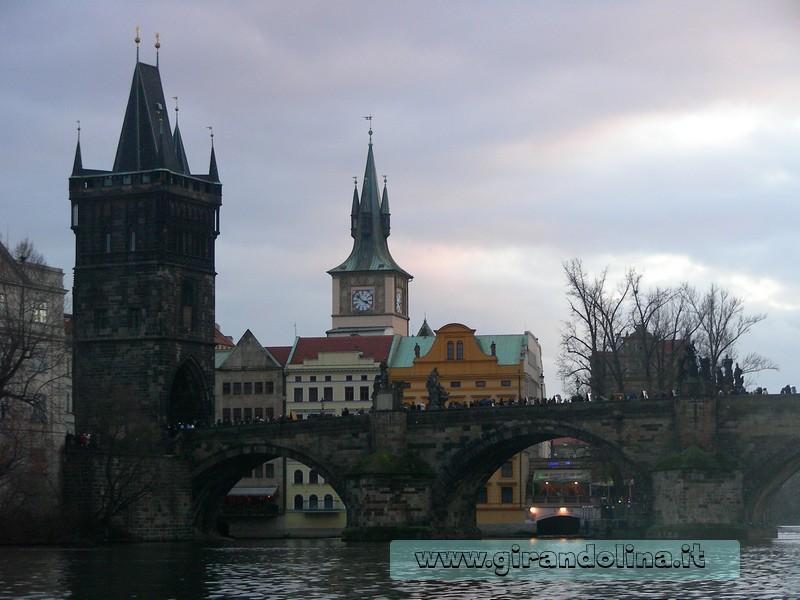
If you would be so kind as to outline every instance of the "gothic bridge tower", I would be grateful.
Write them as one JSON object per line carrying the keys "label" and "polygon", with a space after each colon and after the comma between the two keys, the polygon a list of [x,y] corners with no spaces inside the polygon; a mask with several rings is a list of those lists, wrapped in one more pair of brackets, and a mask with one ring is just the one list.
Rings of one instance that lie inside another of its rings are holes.
{"label": "gothic bridge tower", "polygon": [[210,420],[213,414],[215,282],[215,240],[219,233],[219,213],[222,195],[212,140],[208,175],[190,172],[177,120],[172,131],[157,60],[155,66],[139,62],[139,39],[137,30],[136,66],[112,171],[83,169],[79,137],[69,187],[71,206],[71,228],[76,236],[73,301],[73,393],[77,428],[90,432],[137,423],[154,432],[168,424]]}
{"label": "gothic bridge tower", "polygon": [[372,135],[374,131],[370,128],[367,160],[360,198],[356,187],[353,195],[351,215],[351,236],[354,240],[353,248],[346,261],[329,271],[333,281],[332,329],[327,332],[329,336],[352,335],[384,335],[399,334],[407,337],[409,316],[408,289],[412,276],[398,266],[390,253],[387,240],[390,234],[390,215],[388,195],[385,180],[382,194],[379,198],[379,186],[373,153]]}

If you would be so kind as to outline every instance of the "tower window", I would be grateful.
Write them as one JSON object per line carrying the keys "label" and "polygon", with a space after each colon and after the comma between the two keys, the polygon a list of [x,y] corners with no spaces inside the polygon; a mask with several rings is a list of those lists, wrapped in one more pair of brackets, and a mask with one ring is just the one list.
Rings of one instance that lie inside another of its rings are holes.
{"label": "tower window", "polygon": [[456,359],[459,360],[464,360],[464,346],[462,341],[458,341],[456,345]]}
{"label": "tower window", "polygon": [[182,296],[182,323],[184,330],[188,331],[193,329],[195,324],[195,306],[196,302],[195,297],[195,283],[189,280],[183,281]]}
{"label": "tower window", "polygon": [[72,227],[77,227],[79,224],[79,208],[77,203],[76,203],[72,205]]}
{"label": "tower window", "polygon": [[131,226],[128,230],[128,251],[132,252],[136,251],[136,233],[135,229]]}
{"label": "tower window", "polygon": [[104,253],[111,253],[111,233],[109,228],[105,228],[103,235]]}
{"label": "tower window", "polygon": [[452,341],[448,341],[447,344],[447,360],[453,360],[454,358],[454,344]]}

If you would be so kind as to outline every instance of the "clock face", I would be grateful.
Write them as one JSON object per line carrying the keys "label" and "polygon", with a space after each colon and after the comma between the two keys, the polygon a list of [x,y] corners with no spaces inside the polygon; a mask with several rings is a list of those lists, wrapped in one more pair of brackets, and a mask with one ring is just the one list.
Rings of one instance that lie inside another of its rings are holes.
{"label": "clock face", "polygon": [[365,290],[363,289],[354,291],[352,297],[352,304],[354,309],[361,312],[369,310],[373,304],[373,292],[370,290]]}
{"label": "clock face", "polygon": [[396,292],[395,299],[395,306],[396,312],[401,313],[402,313],[403,305],[403,301],[402,292],[403,291],[398,289]]}

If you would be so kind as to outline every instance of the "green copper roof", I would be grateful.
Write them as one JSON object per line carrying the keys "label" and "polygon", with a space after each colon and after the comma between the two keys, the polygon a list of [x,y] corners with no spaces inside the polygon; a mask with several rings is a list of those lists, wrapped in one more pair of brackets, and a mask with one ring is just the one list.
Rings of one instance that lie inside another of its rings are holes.
{"label": "green copper roof", "polygon": [[383,196],[385,205],[381,203],[379,196],[379,186],[374,159],[370,129],[370,139],[367,160],[360,199],[354,193],[353,206],[351,214],[351,235],[355,240],[350,256],[340,265],[332,269],[327,273],[373,271],[394,271],[410,279],[413,277],[399,267],[390,254],[387,241],[390,230],[390,217],[388,203],[388,194],[384,186]]}
{"label": "green copper roof", "polygon": [[[505,335],[483,335],[475,336],[476,342],[481,350],[487,355],[491,355],[491,344],[495,343],[495,352],[499,365],[518,365],[526,345],[526,336],[522,334],[507,334]],[[420,352],[420,357],[424,357],[431,349],[436,339],[435,337],[421,336],[409,336],[400,338],[392,357],[390,367],[399,368],[412,367],[415,356],[415,347],[419,344]]]}

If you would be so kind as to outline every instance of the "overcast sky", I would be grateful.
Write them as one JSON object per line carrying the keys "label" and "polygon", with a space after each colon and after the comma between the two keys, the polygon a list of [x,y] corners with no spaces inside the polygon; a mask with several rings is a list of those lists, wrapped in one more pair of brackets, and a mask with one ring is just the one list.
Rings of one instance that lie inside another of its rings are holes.
{"label": "overcast sky", "polygon": [[368,142],[366,115],[373,114],[374,152],[379,175],[386,174],[392,215],[391,253],[399,265],[414,276],[409,295],[412,333],[426,317],[434,330],[450,322],[464,323],[480,334],[533,332],[541,341],[549,394],[561,391],[555,369],[560,323],[567,315],[562,263],[577,256],[593,274],[608,266],[614,280],[631,266],[645,273],[645,287],[689,282],[704,290],[713,281],[746,299],[748,312],[767,312],[768,318],[740,342],[740,355],[756,350],[781,364],[781,372],[761,375],[753,382],[777,393],[786,383],[800,386],[800,286],[798,282],[800,167],[800,2],[639,2],[433,1],[85,2],[1,0],[0,5],[0,236],[11,245],[29,236],[52,266],[64,268],[69,289],[74,256],[67,187],[80,119],[83,165],[95,169],[112,168],[135,62],[135,26],[141,26],[141,60],[155,64],[155,32],[161,35],[160,69],[166,97],[179,96],[180,124],[192,172],[207,173],[212,125],[223,194],[222,232],[217,241],[217,322],[236,340],[249,327],[263,345],[291,345],[295,336],[320,336],[331,327],[331,269],[344,261],[353,246],[348,229],[354,177],[363,178]]}

